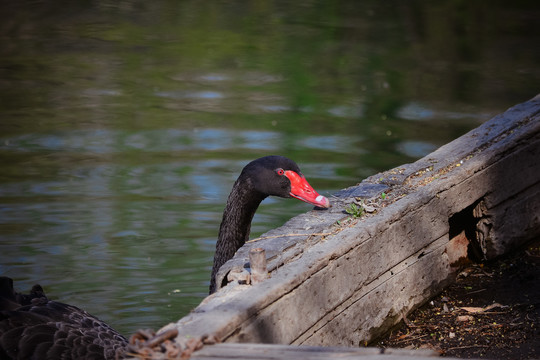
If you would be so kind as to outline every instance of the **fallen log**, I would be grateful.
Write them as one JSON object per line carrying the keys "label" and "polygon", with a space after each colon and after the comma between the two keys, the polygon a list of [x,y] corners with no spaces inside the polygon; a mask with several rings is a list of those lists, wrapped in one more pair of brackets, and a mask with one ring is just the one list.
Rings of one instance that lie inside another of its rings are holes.
{"label": "fallen log", "polygon": [[[253,248],[265,249],[270,277],[254,285],[244,285],[234,281],[206,299],[187,316],[161,330],[176,328],[182,336],[214,336],[224,342],[241,342],[336,346],[362,346],[383,333],[454,280],[456,272],[463,263],[497,257],[540,235],[540,95],[530,101],[520,104],[419,160],[370,177],[357,185],[339,192],[331,199],[332,207],[329,211],[315,210],[293,218],[283,226],[247,243],[218,273],[219,284],[232,272],[241,272],[249,268],[249,251]],[[348,211],[352,205],[364,209],[363,213]]]}

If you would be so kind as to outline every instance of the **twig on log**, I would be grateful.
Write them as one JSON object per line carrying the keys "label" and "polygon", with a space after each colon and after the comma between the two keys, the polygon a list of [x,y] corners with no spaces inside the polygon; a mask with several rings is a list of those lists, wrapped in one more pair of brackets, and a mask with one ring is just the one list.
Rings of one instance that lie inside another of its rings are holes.
{"label": "twig on log", "polygon": [[334,232],[328,232],[326,233],[320,233],[300,234],[286,234],[270,236],[266,236],[253,239],[247,241],[246,243],[250,243],[262,240],[277,238],[285,237],[304,236],[325,236],[334,234]]}

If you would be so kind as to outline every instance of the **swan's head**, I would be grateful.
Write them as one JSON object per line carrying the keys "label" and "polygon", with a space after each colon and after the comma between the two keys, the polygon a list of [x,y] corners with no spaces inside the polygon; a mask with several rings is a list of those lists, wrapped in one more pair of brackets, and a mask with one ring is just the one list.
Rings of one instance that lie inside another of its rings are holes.
{"label": "swan's head", "polygon": [[328,208],[330,205],[329,200],[315,191],[307,181],[295,162],[287,158],[280,156],[267,156],[255,160],[248,164],[244,169],[241,176],[247,176],[255,189],[266,196],[277,196],[285,198],[293,197],[305,202],[321,208]]}

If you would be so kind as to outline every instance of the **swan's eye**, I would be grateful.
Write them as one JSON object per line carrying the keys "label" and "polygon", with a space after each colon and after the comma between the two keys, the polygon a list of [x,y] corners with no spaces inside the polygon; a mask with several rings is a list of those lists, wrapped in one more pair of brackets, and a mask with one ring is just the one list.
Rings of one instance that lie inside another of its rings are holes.
{"label": "swan's eye", "polygon": [[275,170],[277,174],[281,176],[284,175],[285,172],[284,171],[282,168],[279,168]]}

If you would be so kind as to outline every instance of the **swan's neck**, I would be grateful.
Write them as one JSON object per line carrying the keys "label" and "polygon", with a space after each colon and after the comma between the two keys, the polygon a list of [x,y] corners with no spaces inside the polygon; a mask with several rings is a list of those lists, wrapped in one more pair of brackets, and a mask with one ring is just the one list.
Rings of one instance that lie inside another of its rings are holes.
{"label": "swan's neck", "polygon": [[267,196],[253,189],[249,179],[243,179],[239,178],[235,183],[227,201],[217,241],[211,278],[210,294],[217,290],[215,278],[220,267],[227,261],[233,257],[236,252],[249,238],[252,219],[259,205]]}

